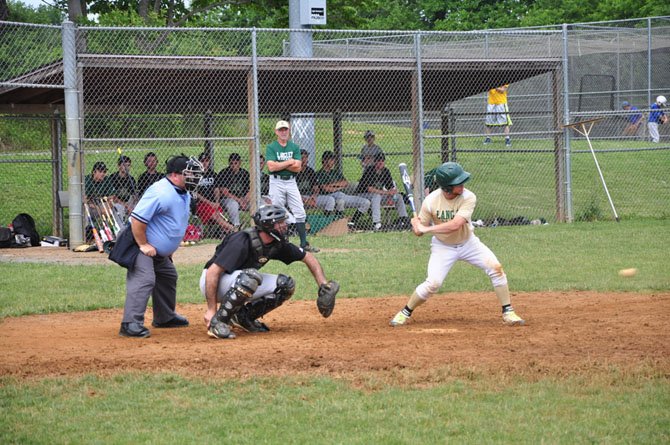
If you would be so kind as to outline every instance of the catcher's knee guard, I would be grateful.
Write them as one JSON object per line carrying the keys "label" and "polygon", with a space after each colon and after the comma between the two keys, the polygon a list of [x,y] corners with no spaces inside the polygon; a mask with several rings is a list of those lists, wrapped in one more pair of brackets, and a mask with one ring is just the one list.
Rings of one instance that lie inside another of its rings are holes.
{"label": "catcher's knee guard", "polygon": [[295,290],[295,282],[292,277],[280,274],[277,279],[277,286],[271,295],[267,295],[245,305],[249,317],[253,320],[259,318],[280,306],[294,294]]}
{"label": "catcher's knee guard", "polygon": [[253,294],[262,282],[262,277],[256,269],[244,269],[237,277],[232,287],[226,293],[221,300],[220,307],[215,315],[216,321],[222,322],[228,324],[231,318]]}
{"label": "catcher's knee guard", "polygon": [[257,289],[262,283],[262,276],[257,270],[252,268],[248,268],[241,271],[236,278],[233,288],[234,289],[241,294],[245,295],[245,298],[250,298]]}
{"label": "catcher's knee guard", "polygon": [[284,298],[282,302],[290,298],[294,294],[295,290],[295,282],[292,277],[281,274],[279,274],[277,280],[277,286],[273,293],[279,297]]}

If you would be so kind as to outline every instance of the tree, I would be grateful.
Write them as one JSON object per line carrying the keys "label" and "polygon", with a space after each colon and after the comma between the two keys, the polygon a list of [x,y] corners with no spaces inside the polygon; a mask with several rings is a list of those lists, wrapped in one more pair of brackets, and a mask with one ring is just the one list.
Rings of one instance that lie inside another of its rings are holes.
{"label": "tree", "polygon": [[49,24],[60,24],[64,17],[61,11],[58,7],[50,6],[45,4],[39,5],[36,9],[19,1],[9,0],[0,0],[0,16],[3,14],[2,9],[2,4],[4,4],[6,17],[0,19],[10,21],[24,23]]}

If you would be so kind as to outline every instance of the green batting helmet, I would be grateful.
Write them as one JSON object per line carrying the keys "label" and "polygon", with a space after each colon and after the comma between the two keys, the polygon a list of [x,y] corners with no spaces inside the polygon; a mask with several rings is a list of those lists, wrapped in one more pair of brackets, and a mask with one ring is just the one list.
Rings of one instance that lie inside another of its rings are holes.
{"label": "green batting helmet", "polygon": [[453,162],[446,162],[437,168],[434,175],[435,180],[440,187],[441,188],[447,191],[451,191],[451,187],[462,184],[470,179],[470,174],[463,169],[460,164]]}

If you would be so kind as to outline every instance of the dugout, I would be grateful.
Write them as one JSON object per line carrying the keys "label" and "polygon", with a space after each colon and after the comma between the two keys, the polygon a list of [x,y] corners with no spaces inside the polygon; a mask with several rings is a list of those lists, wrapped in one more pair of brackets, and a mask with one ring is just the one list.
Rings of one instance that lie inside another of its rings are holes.
{"label": "dugout", "polygon": [[[516,82],[548,73],[551,79],[553,126],[557,131],[554,137],[555,178],[557,219],[564,220],[564,165],[560,126],[562,122],[562,61],[556,58],[515,59],[505,60],[474,59],[424,58],[419,61],[411,58],[314,58],[266,57],[255,59],[244,57],[190,57],[93,55],[79,53],[76,66],[79,97],[79,118],[83,120],[96,113],[153,115],[164,114],[206,114],[232,113],[248,115],[249,159],[256,159],[255,116],[287,116],[298,113],[332,114],[334,151],[342,153],[342,114],[350,112],[411,112],[413,165],[415,194],[420,197],[423,178],[421,160],[422,117],[424,112],[442,112],[442,160],[450,160],[448,119],[443,111],[450,102],[481,93],[497,85]],[[0,113],[48,114],[57,111],[65,113],[65,90],[35,85],[63,84],[63,62],[58,62],[7,81],[15,86],[0,86]],[[251,167],[253,196],[260,196],[255,189],[256,169]],[[77,243],[71,228],[70,239]]]}

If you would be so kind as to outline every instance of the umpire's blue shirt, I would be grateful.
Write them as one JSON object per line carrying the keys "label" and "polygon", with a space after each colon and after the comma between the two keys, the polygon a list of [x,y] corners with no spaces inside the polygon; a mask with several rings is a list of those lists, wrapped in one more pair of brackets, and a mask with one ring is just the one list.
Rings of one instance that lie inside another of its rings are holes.
{"label": "umpire's blue shirt", "polygon": [[148,188],[139,201],[132,212],[130,217],[147,224],[146,235],[148,243],[152,245],[160,256],[169,256],[177,250],[184,236],[188,223],[190,211],[190,194],[172,184],[167,178],[163,178]]}

